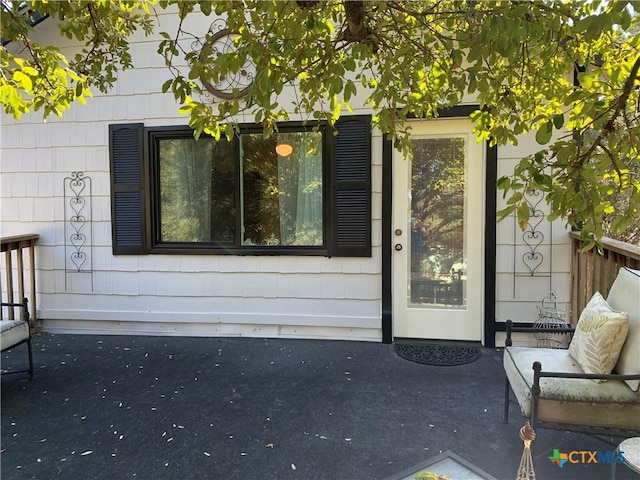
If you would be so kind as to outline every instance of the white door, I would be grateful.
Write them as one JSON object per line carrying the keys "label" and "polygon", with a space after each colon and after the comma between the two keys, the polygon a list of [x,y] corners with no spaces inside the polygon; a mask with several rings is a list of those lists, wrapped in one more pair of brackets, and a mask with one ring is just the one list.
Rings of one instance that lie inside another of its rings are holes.
{"label": "white door", "polygon": [[438,119],[409,122],[414,140],[413,160],[406,159],[396,150],[393,161],[393,321],[394,337],[480,341],[482,337],[484,288],[484,228],[485,144],[477,142],[472,132],[472,122],[467,119]]}

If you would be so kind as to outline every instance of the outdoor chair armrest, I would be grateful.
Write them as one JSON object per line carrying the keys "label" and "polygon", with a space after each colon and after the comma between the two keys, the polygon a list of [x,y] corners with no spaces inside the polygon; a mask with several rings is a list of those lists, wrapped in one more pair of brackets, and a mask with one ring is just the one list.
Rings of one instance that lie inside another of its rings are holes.
{"label": "outdoor chair armrest", "polygon": [[30,319],[30,315],[28,307],[28,301],[26,297],[20,302],[1,302],[0,305],[2,307],[11,307],[9,308],[17,307],[22,308],[22,320],[27,322],[28,326]]}
{"label": "outdoor chair armrest", "polygon": [[22,310],[20,319],[11,319],[5,322],[4,318],[1,322],[3,323],[2,328],[3,332],[2,337],[2,351],[7,350],[21,344],[26,343],[28,351],[29,368],[26,370],[20,370],[2,373],[13,373],[28,372],[30,377],[33,378],[33,372],[34,372],[31,341],[32,330],[30,324],[30,317],[27,298],[23,298],[22,302],[0,302],[0,307],[21,308]]}
{"label": "outdoor chair armrest", "polygon": [[636,380],[640,379],[640,373],[630,374],[619,374],[615,373],[607,374],[595,374],[571,372],[562,372],[546,371],[542,370],[542,366],[541,363],[537,361],[533,363],[534,377],[533,388],[538,387],[539,389],[539,379],[543,377],[554,378],[585,379],[598,380],[596,379],[607,380]]}
{"label": "outdoor chair armrest", "polygon": [[[600,380],[617,380],[621,381],[630,380],[636,380],[640,379],[640,373],[630,374],[595,374],[571,372],[565,372],[543,371],[541,363],[535,360],[532,367],[534,372],[533,382],[531,386],[532,401],[531,422],[531,426],[535,429],[539,421],[538,416],[538,404],[541,393],[540,378],[555,378]],[[624,427],[618,429],[627,434],[637,435],[638,431]],[[586,426],[584,431],[593,431],[598,433],[602,433],[599,429]]]}

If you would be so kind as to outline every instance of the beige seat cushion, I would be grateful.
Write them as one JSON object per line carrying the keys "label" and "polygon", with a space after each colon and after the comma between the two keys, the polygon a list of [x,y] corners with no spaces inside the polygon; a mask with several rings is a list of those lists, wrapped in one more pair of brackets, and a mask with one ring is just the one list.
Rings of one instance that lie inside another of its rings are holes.
{"label": "beige seat cushion", "polygon": [[[600,293],[596,292],[585,307],[581,314],[569,347],[569,352],[587,374],[610,374],[615,366],[627,336],[628,326],[628,316],[626,312],[617,311],[610,307]],[[599,383],[604,380],[594,380]]]}
{"label": "beige seat cushion", "polygon": [[[628,333],[615,368],[616,372],[622,374],[640,374],[640,271],[623,267],[619,271],[607,297],[607,302],[614,309],[628,312]],[[640,380],[627,380],[626,382],[634,391],[638,392],[640,387]]]}
{"label": "beige seat cushion", "polygon": [[20,320],[2,320],[0,323],[1,331],[0,329],[1,349],[2,351],[22,342],[29,338],[29,328],[27,322]]}
{"label": "beige seat cushion", "polygon": [[[541,378],[541,393],[539,399],[538,418],[545,421],[566,423],[570,424],[632,429],[640,430],[640,396],[632,391],[624,382],[615,380],[602,383],[596,383],[589,380],[581,379]],[[567,350],[559,349],[520,347],[506,347],[504,353],[503,362],[505,371],[520,406],[523,416],[531,418],[531,386],[533,382],[533,362],[540,361],[543,371],[565,372],[584,373],[577,361],[573,359]]]}

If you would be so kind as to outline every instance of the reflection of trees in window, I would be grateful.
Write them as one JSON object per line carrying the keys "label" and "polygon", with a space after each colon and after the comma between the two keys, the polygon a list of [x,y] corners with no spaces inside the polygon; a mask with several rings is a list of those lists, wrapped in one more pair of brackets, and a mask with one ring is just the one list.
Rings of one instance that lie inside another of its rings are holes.
{"label": "reflection of trees in window", "polygon": [[[294,133],[280,133],[265,140],[261,135],[241,135],[243,202],[244,244],[271,245],[322,245],[322,167],[321,134],[316,132],[298,132]],[[291,154],[283,156],[276,153],[276,146],[279,142],[291,145],[293,149]]]}
{"label": "reflection of trees in window", "polygon": [[211,226],[211,241],[228,244],[235,244],[236,240],[236,195],[237,147],[236,143],[220,139],[215,145],[211,166]]}
{"label": "reflection of trees in window", "polygon": [[416,139],[414,143],[414,156],[412,166],[412,214],[424,228],[423,233],[426,238],[426,255],[437,255],[441,260],[441,272],[448,272],[454,262],[463,260],[464,244],[464,234],[463,223],[465,191],[465,161],[466,153],[465,140],[461,138],[435,138],[431,139]]}
{"label": "reflection of trees in window", "polygon": [[192,138],[179,138],[159,140],[160,214],[160,240],[164,242],[210,242],[233,243],[235,239],[235,200],[234,196],[235,174],[235,159],[233,144],[223,140],[216,142],[208,138],[202,138],[197,141]]}
{"label": "reflection of trees in window", "polygon": [[[160,242],[209,243],[236,244],[237,213],[243,216],[240,221],[243,229],[242,243],[248,245],[300,245],[323,246],[322,134],[318,132],[298,132],[294,133],[281,133],[266,139],[257,134],[242,135],[230,142],[223,139],[218,142],[204,136],[197,141],[191,137],[158,140],[160,191]],[[285,156],[276,153],[277,143],[291,144],[292,152]],[[241,208],[236,207],[236,198],[241,198]],[[238,167],[242,173],[239,180]]]}

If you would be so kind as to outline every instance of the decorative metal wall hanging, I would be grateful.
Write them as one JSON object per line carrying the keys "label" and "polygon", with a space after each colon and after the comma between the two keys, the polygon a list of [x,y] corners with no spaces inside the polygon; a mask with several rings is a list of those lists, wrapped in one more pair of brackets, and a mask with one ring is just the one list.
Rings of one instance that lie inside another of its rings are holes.
{"label": "decorative metal wall hanging", "polygon": [[92,179],[79,170],[71,173],[69,177],[64,177],[64,208],[65,222],[64,226],[65,248],[65,291],[67,287],[67,276],[72,273],[85,273],[91,275],[91,291],[93,291],[93,254],[92,207]]}
{"label": "decorative metal wall hanging", "polygon": [[[256,68],[255,64],[251,58],[247,57],[241,68],[236,73],[230,73],[217,82],[213,83],[207,78],[201,76],[200,80],[206,91],[204,95],[206,97],[207,92],[216,97],[228,100],[242,97],[247,94],[256,76]],[[239,34],[229,29],[225,20],[221,18],[217,18],[211,25],[208,33],[203,42],[199,39],[192,44],[192,50],[199,52],[199,59],[202,60],[205,55],[205,47],[209,48],[214,56],[218,56],[231,53],[236,50],[236,44]]]}
{"label": "decorative metal wall hanging", "polygon": [[515,217],[514,222],[514,271],[513,294],[516,298],[516,281],[517,277],[528,278],[540,277],[549,279],[549,290],[551,290],[552,238],[553,231],[551,222],[545,221],[547,216],[543,209],[545,205],[543,192],[536,190],[525,193],[524,197],[529,206],[531,213],[526,229],[522,232]]}

